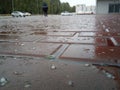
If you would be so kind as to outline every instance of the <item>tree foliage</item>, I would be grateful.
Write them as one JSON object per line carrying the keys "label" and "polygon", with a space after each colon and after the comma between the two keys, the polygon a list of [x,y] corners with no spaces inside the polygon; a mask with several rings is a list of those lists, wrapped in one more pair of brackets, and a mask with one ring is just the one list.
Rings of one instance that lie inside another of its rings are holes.
{"label": "tree foliage", "polygon": [[42,14],[42,3],[45,2],[48,4],[48,13],[51,14],[59,14],[64,11],[74,12],[75,11],[75,7],[70,7],[69,3],[65,2],[67,3],[61,3],[60,0],[0,0],[0,14],[8,14],[12,12],[12,11],[16,11],[29,12],[33,14]]}

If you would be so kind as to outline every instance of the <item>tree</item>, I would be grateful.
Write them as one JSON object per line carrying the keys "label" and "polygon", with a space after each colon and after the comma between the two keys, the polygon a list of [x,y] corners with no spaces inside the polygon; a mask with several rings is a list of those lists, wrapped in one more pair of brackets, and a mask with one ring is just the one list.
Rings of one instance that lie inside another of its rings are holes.
{"label": "tree", "polygon": [[8,14],[12,12],[13,10],[16,11],[29,12],[33,14],[42,14],[42,5],[43,1],[47,3],[48,5],[48,13],[51,14],[59,14],[63,11],[67,11],[71,12],[75,11],[75,7],[70,7],[69,3],[61,3],[60,0],[0,0],[0,13],[3,14]]}
{"label": "tree", "polygon": [[4,0],[0,0],[0,12],[1,14],[5,14],[10,13],[12,8],[11,1],[12,0],[6,0],[8,1]]}

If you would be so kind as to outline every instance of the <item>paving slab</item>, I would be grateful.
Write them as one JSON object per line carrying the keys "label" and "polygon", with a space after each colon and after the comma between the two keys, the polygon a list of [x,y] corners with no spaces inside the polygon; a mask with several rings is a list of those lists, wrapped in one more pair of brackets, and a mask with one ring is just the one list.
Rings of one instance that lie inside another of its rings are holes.
{"label": "paving slab", "polygon": [[44,38],[44,36],[38,35],[27,35],[22,37],[21,37],[17,39],[17,41],[24,42],[33,42],[37,40],[40,40]]}
{"label": "paving slab", "polygon": [[89,45],[75,45],[73,44],[69,46],[61,56],[60,58],[74,59],[75,61],[75,59],[78,60],[80,59],[81,61],[83,58],[83,62],[85,60],[89,60],[93,61],[91,60],[96,60],[96,62],[100,60],[100,61],[104,62],[105,61],[112,62],[110,61],[114,62],[114,60],[116,60],[120,61],[120,54],[119,56],[120,50],[119,50],[120,48],[114,47],[101,46]]}
{"label": "paving slab", "polygon": [[[119,55],[120,51],[120,40],[119,42],[120,34],[120,16],[116,14],[112,14],[108,15],[85,15],[65,16],[65,17],[58,15],[49,15],[48,17],[44,17],[40,15],[27,17],[23,18],[17,18],[7,17],[1,18],[0,23],[0,78],[5,77],[9,82],[4,86],[0,88],[0,90],[27,90],[25,89],[34,90],[80,90],[120,90],[120,59]],[[45,58],[46,55],[51,58]]]}
{"label": "paving slab", "polygon": [[[107,77],[105,73],[101,71],[94,66],[93,65],[87,66],[84,65],[86,64],[74,63],[62,62],[46,60],[47,59],[28,57],[16,57],[5,56],[5,61],[4,59],[0,59],[1,62],[2,60],[2,64],[0,66],[0,77],[3,77],[3,75],[6,80],[7,78],[8,83],[5,84],[5,86],[0,87],[0,90],[80,90],[78,89],[87,90],[94,90],[98,89],[103,90],[117,90],[117,85],[118,83],[112,79]],[[51,69],[51,65],[55,64],[56,69]]]}
{"label": "paving slab", "polygon": [[96,32],[80,32],[79,36],[94,36],[92,37],[96,36]]}
{"label": "paving slab", "polygon": [[7,54],[13,54],[14,55],[15,54],[20,55],[18,54],[23,55],[30,55],[33,56],[31,55],[36,56],[44,56],[53,54],[59,47],[60,49],[61,44],[46,43],[41,43],[27,42],[17,42],[15,43],[4,43],[0,44],[0,53]]}
{"label": "paving slab", "polygon": [[49,42],[54,43],[62,43],[71,44],[69,43],[74,44],[93,44],[102,45],[106,45],[107,43],[105,38],[95,37],[86,37],[88,36],[82,37],[74,37],[76,38],[72,37],[65,37],[59,36],[61,37],[51,36],[43,36],[43,38],[35,40],[38,42],[42,42],[51,43]]}
{"label": "paving slab", "polygon": [[80,32],[79,36],[89,36],[87,37],[91,36],[95,37],[99,37],[102,36],[100,37],[105,36],[103,37],[107,36],[105,37],[116,36],[120,36],[120,33],[118,32],[99,32],[95,31],[97,32],[90,31],[89,33],[89,31],[85,32],[87,31],[82,32],[84,31]]}
{"label": "paving slab", "polygon": [[120,50],[120,48],[116,47],[104,47],[100,46],[95,48],[97,49],[95,51],[98,57],[103,58],[109,60],[120,60],[120,54],[119,56]]}

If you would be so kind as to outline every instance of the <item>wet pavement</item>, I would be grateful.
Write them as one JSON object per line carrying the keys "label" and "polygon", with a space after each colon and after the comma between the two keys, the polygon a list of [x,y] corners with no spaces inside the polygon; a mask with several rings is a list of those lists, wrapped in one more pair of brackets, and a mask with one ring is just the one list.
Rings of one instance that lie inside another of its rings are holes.
{"label": "wet pavement", "polygon": [[[51,15],[47,17],[41,16],[33,16],[22,18],[0,17],[0,77],[6,77],[9,82],[5,87],[0,88],[2,90],[22,90],[26,89],[31,90],[89,90],[119,90],[120,88],[120,54],[119,56],[120,50],[120,30],[119,32],[120,24],[119,26],[120,20],[120,16],[116,14],[115,15],[81,15],[69,16]],[[55,70],[50,70],[50,66],[54,64],[57,68],[53,67]],[[33,72],[29,71],[32,70]],[[71,74],[74,73],[74,75]],[[51,84],[49,85],[46,84]],[[40,87],[41,84],[41,89]]]}

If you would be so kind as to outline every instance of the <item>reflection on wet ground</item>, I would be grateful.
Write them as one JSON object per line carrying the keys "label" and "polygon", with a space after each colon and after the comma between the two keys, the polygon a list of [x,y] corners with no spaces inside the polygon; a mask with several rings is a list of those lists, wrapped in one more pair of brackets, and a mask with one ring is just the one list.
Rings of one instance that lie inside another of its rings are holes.
{"label": "reflection on wet ground", "polygon": [[[7,83],[5,83],[5,86],[0,87],[1,90],[13,90],[11,89],[18,90],[30,89],[33,90],[58,90],[56,89],[65,90],[80,90],[78,89],[86,90],[90,89],[91,90],[119,90],[117,86],[116,87],[116,83],[113,78],[115,77],[111,74],[107,73],[108,76],[106,76],[106,72],[105,74],[101,69],[101,71],[99,70],[94,66],[90,64],[83,64],[72,62],[60,62],[47,60],[43,58],[28,57],[18,56],[1,56],[0,59],[0,77],[4,77]],[[110,74],[112,77],[112,78],[109,76]],[[52,64],[52,68],[51,66]],[[40,60],[41,59],[43,60]]]}
{"label": "reflection on wet ground", "polygon": [[[86,15],[82,16],[82,15],[66,17],[58,16],[54,15],[54,16],[45,17],[41,16],[34,16],[23,18],[13,18],[1,19],[0,24],[0,54],[7,55],[18,55],[31,56],[35,56],[45,58],[43,57],[50,56],[50,59],[51,58],[55,58],[59,60],[70,60],[84,62],[88,62],[94,64],[97,68],[101,70],[105,70],[105,73],[108,72],[112,74],[118,82],[120,85],[120,80],[119,82],[120,76],[120,64],[120,54],[119,56],[120,50],[119,51],[120,41],[120,30],[119,32],[120,24],[120,16],[118,15]],[[109,66],[103,66],[107,64]],[[55,57],[51,57],[52,55]]]}
{"label": "reflection on wet ground", "polygon": [[[117,83],[120,84],[120,64],[119,66],[113,65],[109,65],[105,64],[107,65],[103,64],[94,64],[100,71],[106,75],[106,77],[114,79]],[[120,89],[120,86],[118,85],[118,90]]]}

